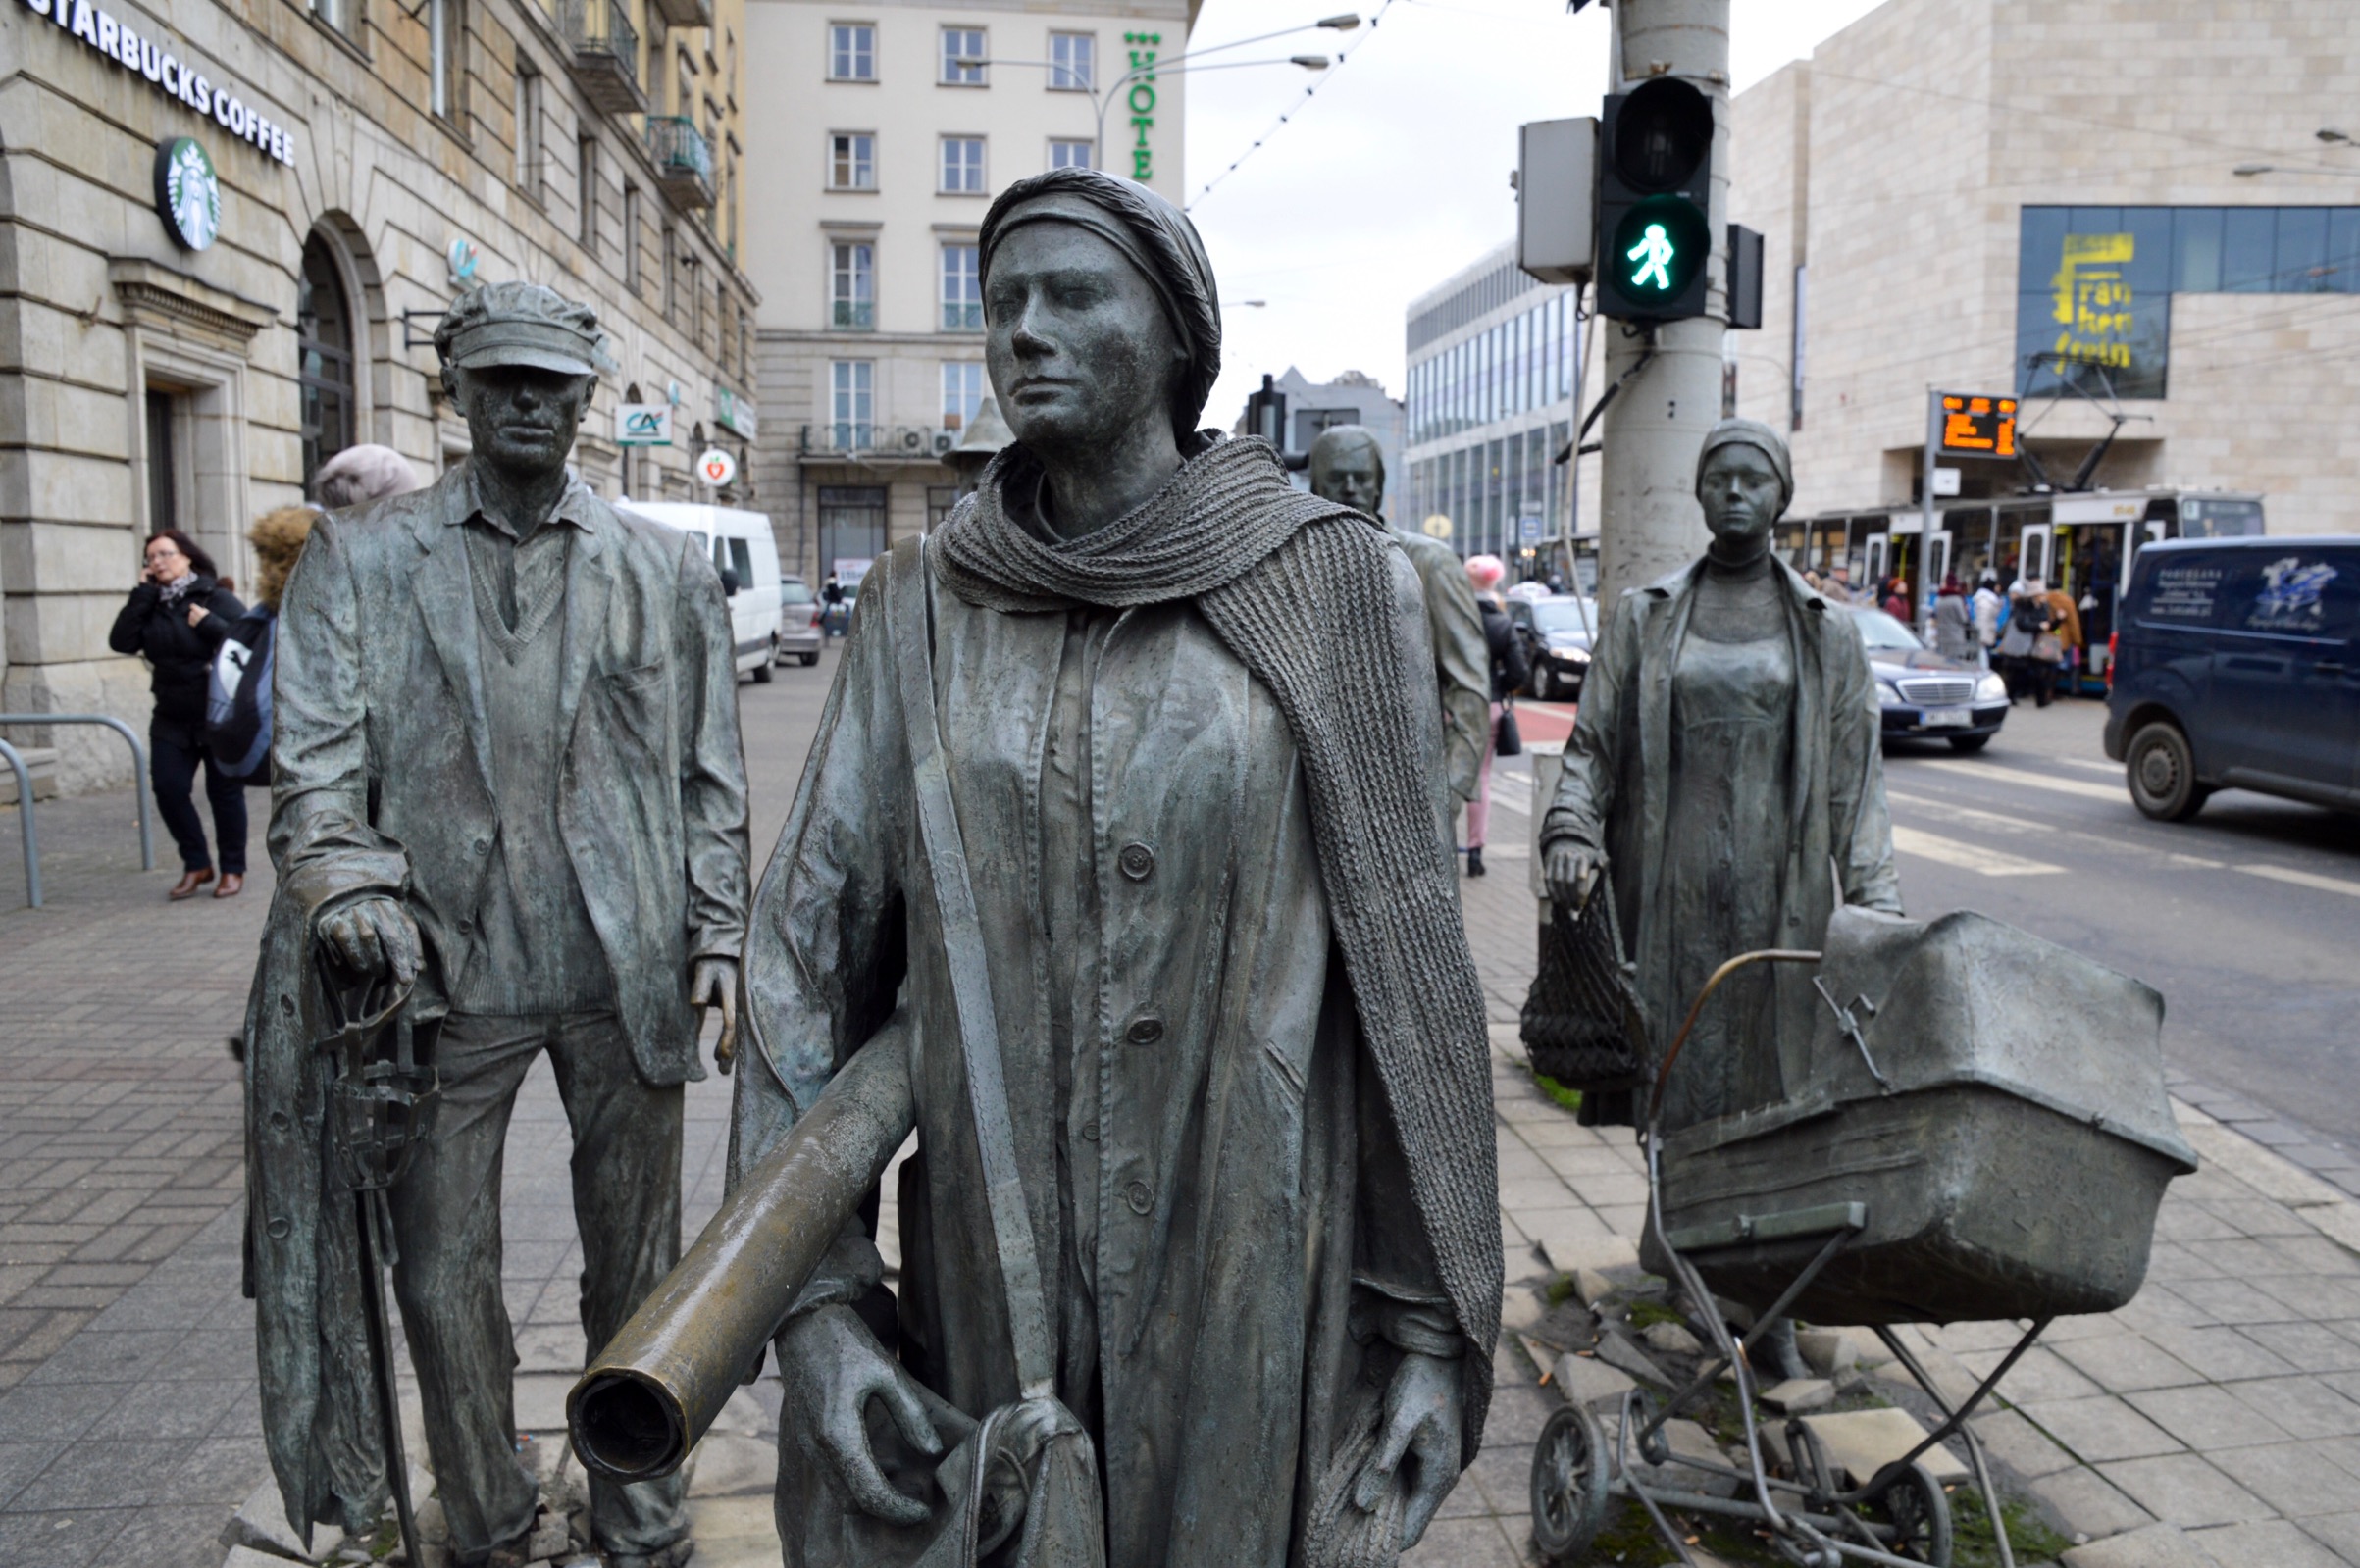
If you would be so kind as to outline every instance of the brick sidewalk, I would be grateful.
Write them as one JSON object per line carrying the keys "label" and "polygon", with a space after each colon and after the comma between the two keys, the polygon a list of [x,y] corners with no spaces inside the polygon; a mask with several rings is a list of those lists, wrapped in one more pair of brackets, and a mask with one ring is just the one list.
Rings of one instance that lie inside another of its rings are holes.
{"label": "brick sidewalk", "polygon": [[[222,1521],[267,1479],[254,1397],[251,1307],[238,1296],[239,1176],[236,1072],[220,1041],[236,1028],[270,884],[266,866],[235,903],[165,904],[170,873],[138,874],[125,794],[43,804],[49,909],[0,908],[0,1563],[22,1568],[213,1568]],[[2358,1181],[2342,1159],[2200,1085],[2176,1084],[2188,1133],[2208,1163],[2166,1201],[2148,1290],[2120,1314],[2063,1325],[2000,1389],[2006,1402],[1980,1428],[1992,1451],[2064,1526],[2093,1539],[2065,1559],[2076,1568],[2297,1568],[2360,1561],[2360,1210],[2331,1182]],[[1511,1321],[1529,1324],[1557,1263],[1610,1254],[1637,1231],[1644,1187],[1628,1136],[1580,1129],[1516,1067],[1513,1025],[1533,965],[1534,918],[1514,764],[1503,768],[1487,879],[1464,882],[1467,924],[1492,1011]],[[580,1261],[567,1185],[564,1120],[544,1065],[529,1081],[510,1133],[505,1208],[509,1302],[519,1329],[518,1415],[545,1457],[560,1451],[561,1397],[582,1358],[574,1299]],[[1485,1449],[1411,1560],[1419,1568],[1480,1568],[1531,1561],[1524,1498],[1530,1442],[1557,1397],[1513,1339],[1495,1356],[1502,1383]],[[778,1393],[774,1377],[740,1394],[699,1458],[693,1508],[705,1568],[778,1562],[767,1510]],[[779,686],[744,690],[758,857],[774,839],[818,710],[819,681],[783,671]],[[729,1084],[714,1077],[690,1091],[686,1184],[692,1233],[718,1200]],[[1922,1339],[1937,1374],[1952,1382],[1994,1361],[1995,1327],[1965,1324]],[[12,848],[0,850],[0,889],[17,887]]]}

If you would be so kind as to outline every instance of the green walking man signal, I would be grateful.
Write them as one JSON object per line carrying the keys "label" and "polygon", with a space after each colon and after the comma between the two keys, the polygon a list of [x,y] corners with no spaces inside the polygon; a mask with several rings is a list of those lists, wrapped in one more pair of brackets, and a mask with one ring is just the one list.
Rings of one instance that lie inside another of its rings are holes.
{"label": "green walking man signal", "polygon": [[1674,249],[1660,224],[1651,224],[1646,227],[1643,239],[1626,253],[1627,259],[1641,263],[1631,279],[1634,287],[1652,286],[1668,293],[1672,286],[1671,277],[1665,264],[1674,256]]}

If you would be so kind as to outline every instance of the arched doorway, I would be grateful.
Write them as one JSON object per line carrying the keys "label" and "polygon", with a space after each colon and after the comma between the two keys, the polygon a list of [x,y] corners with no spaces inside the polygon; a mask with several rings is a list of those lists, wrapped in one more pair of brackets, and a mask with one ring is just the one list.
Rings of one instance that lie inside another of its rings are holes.
{"label": "arched doorway", "polygon": [[333,251],[324,235],[315,231],[305,243],[299,281],[296,319],[303,481],[307,492],[321,464],[355,441],[353,316]]}

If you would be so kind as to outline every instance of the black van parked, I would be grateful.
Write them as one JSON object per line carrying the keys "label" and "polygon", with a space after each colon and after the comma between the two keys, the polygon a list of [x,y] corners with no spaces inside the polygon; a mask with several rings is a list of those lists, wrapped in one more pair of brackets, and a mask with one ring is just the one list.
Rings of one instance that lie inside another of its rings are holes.
{"label": "black van parked", "polygon": [[2104,747],[2109,758],[2127,763],[2129,789],[2139,811],[2159,821],[2193,817],[2214,789],[2234,786],[2341,809],[2360,809],[2360,537],[2262,537],[2234,540],[2172,540],[2140,549],[2117,619],[2116,647]]}

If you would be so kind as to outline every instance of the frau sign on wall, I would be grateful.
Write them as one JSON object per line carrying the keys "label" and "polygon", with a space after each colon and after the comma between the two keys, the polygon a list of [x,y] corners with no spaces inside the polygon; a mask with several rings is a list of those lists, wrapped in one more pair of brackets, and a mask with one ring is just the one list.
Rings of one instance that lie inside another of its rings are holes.
{"label": "frau sign on wall", "polygon": [[202,73],[192,70],[156,40],[147,38],[88,0],[23,0],[28,11],[50,20],[97,51],[280,163],[293,165],[291,141],[285,129],[247,106],[241,98],[213,84]]}

